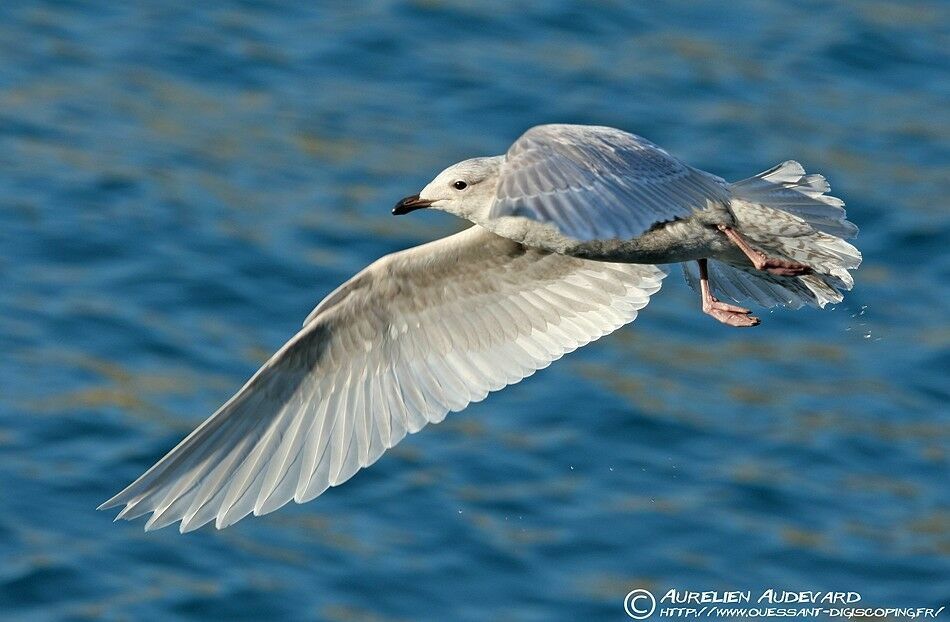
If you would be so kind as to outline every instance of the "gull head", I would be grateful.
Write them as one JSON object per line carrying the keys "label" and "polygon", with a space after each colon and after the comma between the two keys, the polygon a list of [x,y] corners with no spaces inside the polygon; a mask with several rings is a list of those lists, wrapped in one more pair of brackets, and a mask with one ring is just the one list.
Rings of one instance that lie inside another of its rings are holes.
{"label": "gull head", "polygon": [[486,219],[496,192],[499,168],[505,156],[474,158],[460,162],[447,168],[440,173],[416,195],[405,197],[393,209],[393,215],[401,215],[423,208],[438,209],[475,222]]}

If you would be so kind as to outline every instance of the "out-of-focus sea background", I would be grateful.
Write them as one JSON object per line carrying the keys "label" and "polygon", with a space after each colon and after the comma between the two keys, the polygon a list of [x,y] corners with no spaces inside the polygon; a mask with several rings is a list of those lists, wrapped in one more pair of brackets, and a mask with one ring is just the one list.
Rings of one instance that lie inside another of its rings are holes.
{"label": "out-of-focus sea background", "polygon": [[[950,5],[944,2],[478,2],[422,0],[415,2],[8,2],[0,8],[0,613],[4,620],[316,619],[343,622],[390,620],[623,620],[622,598],[629,590],[853,590],[865,605],[939,607],[950,597],[950,449],[948,285],[950,232]],[[859,227],[864,260],[855,291],[833,310],[763,313],[762,327],[740,332],[707,319],[676,271],[635,323],[410,439],[343,486],[312,502],[218,531],[142,533],[143,522],[115,524],[95,507],[133,479],[232,394],[329,290],[381,255],[458,231],[463,224],[442,213],[391,218],[391,205],[457,159],[501,153],[526,127],[545,122],[605,123],[643,134],[694,165],[735,181],[792,157],[828,177]]]}

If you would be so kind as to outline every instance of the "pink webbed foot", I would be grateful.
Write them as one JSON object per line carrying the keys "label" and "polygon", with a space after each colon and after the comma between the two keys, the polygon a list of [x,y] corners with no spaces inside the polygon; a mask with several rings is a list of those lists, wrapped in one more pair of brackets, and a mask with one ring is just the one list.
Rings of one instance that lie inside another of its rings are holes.
{"label": "pink webbed foot", "polygon": [[710,300],[704,300],[703,307],[703,311],[720,322],[733,327],[752,327],[760,324],[760,319],[752,315],[750,310],[742,307],[721,302],[710,296]]}
{"label": "pink webbed foot", "polygon": [[760,324],[759,318],[752,315],[750,310],[739,306],[721,302],[712,295],[708,277],[708,262],[706,258],[698,260],[700,276],[700,283],[703,312],[711,316],[720,322],[733,327],[751,327]]}

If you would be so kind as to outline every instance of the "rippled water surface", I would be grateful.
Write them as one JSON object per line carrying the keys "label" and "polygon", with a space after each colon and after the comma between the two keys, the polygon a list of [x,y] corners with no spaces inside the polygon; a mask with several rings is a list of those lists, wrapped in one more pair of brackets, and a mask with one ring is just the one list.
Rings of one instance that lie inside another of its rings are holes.
{"label": "rippled water surface", "polygon": [[[950,417],[948,413],[950,189],[950,13],[945,2],[516,3],[424,1],[408,3],[146,2],[10,2],[0,5],[0,566],[0,611],[5,619],[621,620],[623,595],[633,588],[858,590],[867,604],[939,607],[950,594]],[[291,334],[322,295],[378,256],[456,231],[462,224],[441,213],[391,219],[388,208],[451,161],[501,152],[525,127],[551,121],[611,124],[646,135],[693,164],[734,180],[792,157],[827,175],[859,227],[865,260],[855,292],[834,310],[766,313],[760,329],[733,331],[701,315],[695,295],[675,275],[634,324],[403,443],[371,468],[314,502],[218,530],[142,532],[142,522],[115,524],[95,507],[131,480],[220,404]]]}

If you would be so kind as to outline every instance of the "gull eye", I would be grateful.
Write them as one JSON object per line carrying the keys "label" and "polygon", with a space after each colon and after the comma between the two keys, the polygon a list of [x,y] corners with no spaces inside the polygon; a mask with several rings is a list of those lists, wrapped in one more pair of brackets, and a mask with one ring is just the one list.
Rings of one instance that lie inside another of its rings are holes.
{"label": "gull eye", "polygon": [[453,187],[457,190],[464,190],[467,186],[468,185],[465,181],[461,180],[458,180],[453,183]]}

